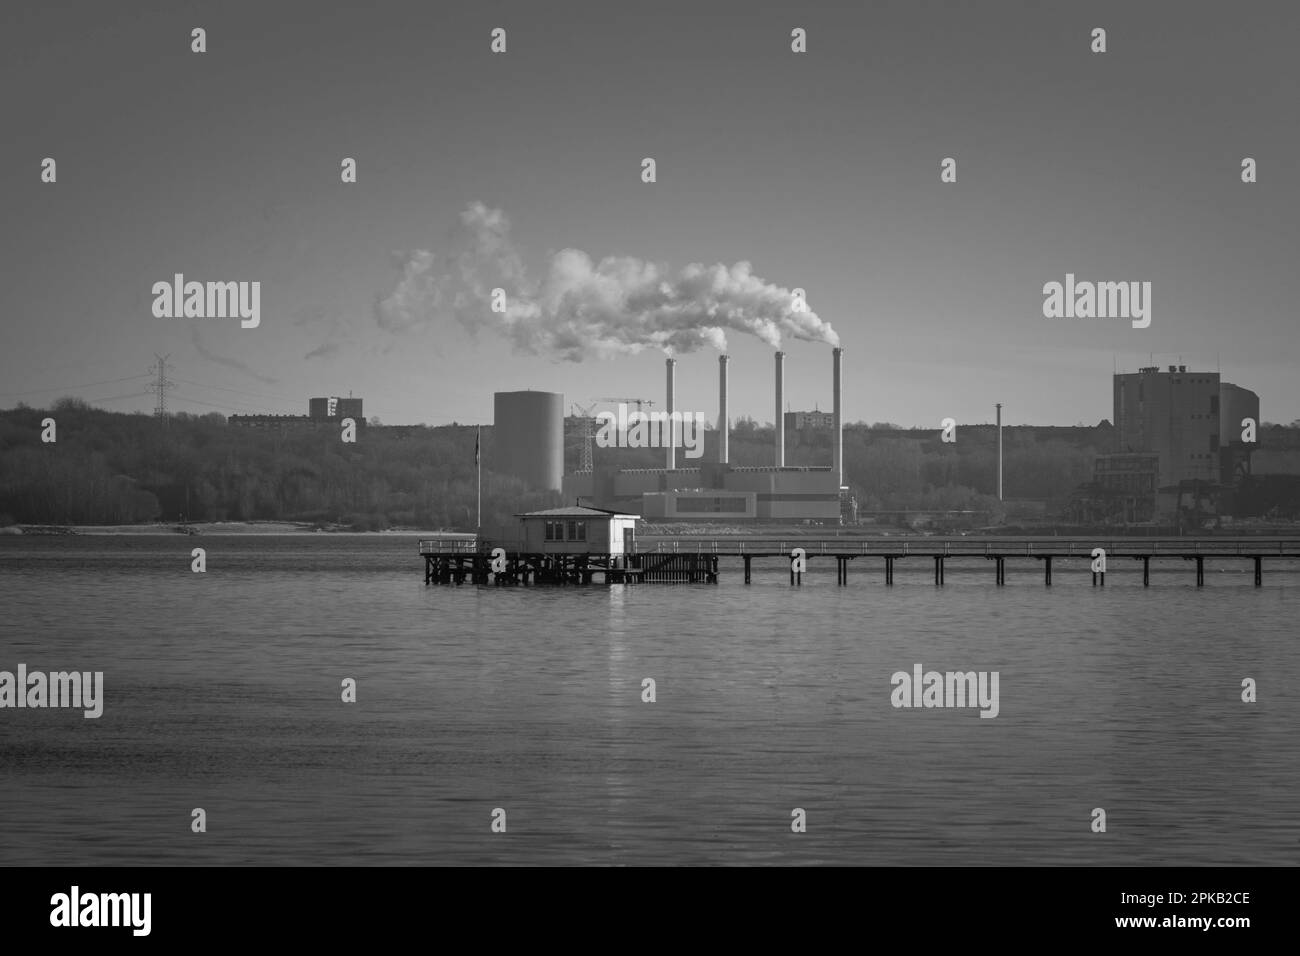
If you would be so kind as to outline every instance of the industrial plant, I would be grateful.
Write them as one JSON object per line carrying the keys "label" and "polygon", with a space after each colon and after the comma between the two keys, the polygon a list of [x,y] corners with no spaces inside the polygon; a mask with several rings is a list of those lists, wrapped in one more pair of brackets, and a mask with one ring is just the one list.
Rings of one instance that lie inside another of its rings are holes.
{"label": "industrial plant", "polygon": [[[650,519],[681,521],[720,520],[839,523],[847,495],[842,466],[842,348],[832,350],[832,462],[821,466],[787,466],[784,429],[777,427],[770,466],[734,466],[729,459],[728,381],[730,356],[720,355],[716,460],[679,468],[679,442],[666,442],[663,468],[584,467],[562,475],[564,427],[562,395],[537,390],[495,393],[495,470],[521,478],[535,489],[561,489],[566,503],[639,514]],[[785,352],[775,352],[774,420],[783,422]],[[676,359],[666,359],[665,413],[671,417],[676,410]]]}
{"label": "industrial plant", "polygon": [[1091,492],[1074,503],[1083,518],[1126,524],[1139,524],[1190,515],[1193,521],[1243,510],[1239,493],[1252,474],[1252,460],[1256,455],[1260,410],[1259,396],[1255,392],[1221,380],[1219,372],[1189,371],[1186,365],[1169,365],[1164,372],[1156,365],[1113,376],[1115,453],[1097,456]]}

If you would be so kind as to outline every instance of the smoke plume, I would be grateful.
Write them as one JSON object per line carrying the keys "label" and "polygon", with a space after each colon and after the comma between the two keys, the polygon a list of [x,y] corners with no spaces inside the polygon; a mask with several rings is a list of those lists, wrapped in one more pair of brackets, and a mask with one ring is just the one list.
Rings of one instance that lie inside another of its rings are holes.
{"label": "smoke plume", "polygon": [[[462,213],[453,237],[454,254],[443,258],[421,249],[397,256],[398,279],[391,293],[375,302],[375,317],[381,328],[394,333],[423,328],[451,317],[474,333],[487,328],[506,337],[517,351],[575,361],[634,353],[651,347],[670,353],[688,353],[707,345],[724,351],[729,330],[752,335],[777,348],[784,337],[838,345],[838,335],[812,311],[798,310],[792,291],[755,277],[748,262],[725,265],[690,264],[675,272],[632,257],[607,257],[596,263],[581,250],[565,249],[551,256],[544,277],[531,278],[511,241],[509,221],[503,212],[474,202]],[[493,289],[505,291],[505,312],[492,311]]]}

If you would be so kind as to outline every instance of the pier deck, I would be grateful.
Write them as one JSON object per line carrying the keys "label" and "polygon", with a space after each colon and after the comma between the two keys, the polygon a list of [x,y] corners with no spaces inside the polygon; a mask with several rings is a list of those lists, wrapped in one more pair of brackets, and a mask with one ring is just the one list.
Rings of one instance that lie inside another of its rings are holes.
{"label": "pier deck", "polygon": [[[1017,559],[1043,562],[1045,585],[1051,586],[1054,559],[1089,559],[1093,585],[1104,585],[1106,572],[1115,558],[1142,562],[1143,584],[1148,586],[1151,560],[1180,560],[1195,563],[1196,585],[1203,586],[1205,559],[1251,561],[1255,586],[1262,586],[1263,559],[1300,559],[1300,537],[1209,536],[1173,538],[908,536],[756,537],[642,536],[632,554],[527,554],[511,548],[509,543],[459,538],[421,540],[420,551],[426,562],[426,583],[592,583],[596,574],[606,583],[632,583],[653,581],[717,583],[721,558],[739,558],[743,563],[745,584],[751,583],[753,559],[783,558],[789,561],[791,584],[801,584],[803,571],[815,560],[836,560],[838,584],[847,584],[849,563],[863,557],[883,560],[886,584],[892,584],[895,562],[908,558],[933,560],[935,585],[943,585],[946,563],[954,559],[983,559],[994,563],[996,585],[1006,583],[1006,561]],[[498,549],[494,571],[492,550]]]}

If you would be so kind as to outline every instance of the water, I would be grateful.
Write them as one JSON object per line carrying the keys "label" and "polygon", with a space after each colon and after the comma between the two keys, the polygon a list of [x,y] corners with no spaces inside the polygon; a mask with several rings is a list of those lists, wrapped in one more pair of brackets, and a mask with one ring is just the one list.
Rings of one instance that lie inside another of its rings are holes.
{"label": "water", "polygon": [[[1050,590],[1036,561],[1008,561],[1006,588],[994,587],[991,562],[950,561],[944,589],[934,588],[930,560],[898,561],[894,587],[884,587],[882,561],[855,560],[848,588],[836,588],[833,562],[813,559],[803,587],[791,588],[782,562],[756,562],[753,586],[743,586],[740,561],[723,562],[721,584],[507,589],[424,586],[415,539],[401,536],[214,536],[0,538],[0,670],[103,670],[104,716],[87,721],[78,710],[0,709],[0,861],[9,864],[1221,864],[1294,864],[1300,857],[1300,657],[1293,623],[1300,598],[1300,566],[1265,561],[1264,588],[1253,588],[1249,562],[1207,562],[1207,587],[1195,589],[1192,564],[1158,561],[1144,590],[1139,562],[1115,562],[1105,588],[1092,588],[1086,560],[1056,562]],[[921,662],[927,670],[999,670],[1000,716],[981,720],[976,709],[893,709],[889,676]],[[190,548],[207,547],[207,574],[190,573]],[[1242,677],[1259,681],[1259,703],[1240,701]],[[1092,808],[1106,809],[1108,833],[1090,832]],[[357,703],[341,703],[341,680],[357,680]],[[207,833],[191,833],[191,809],[207,811]],[[794,807],[807,811],[807,833],[790,832]],[[490,832],[492,810],[506,810],[507,833]],[[657,702],[642,703],[642,678],[656,680]]]}

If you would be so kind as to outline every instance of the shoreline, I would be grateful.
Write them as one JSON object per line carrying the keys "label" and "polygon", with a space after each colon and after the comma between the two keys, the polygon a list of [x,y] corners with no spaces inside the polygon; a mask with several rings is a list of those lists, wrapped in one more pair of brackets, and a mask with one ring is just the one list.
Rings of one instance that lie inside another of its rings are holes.
{"label": "shoreline", "polygon": [[391,529],[379,531],[356,531],[342,527],[326,527],[307,522],[269,521],[265,522],[224,522],[162,523],[123,525],[16,525],[0,529],[0,535],[45,536],[152,536],[175,535],[181,536],[268,535],[286,536],[323,534],[357,536],[432,536],[459,533],[433,529]]}
{"label": "shoreline", "polygon": [[[1296,525],[1285,523],[1250,526],[1235,525],[1215,530],[1203,529],[1179,535],[1166,531],[1106,528],[1074,528],[1048,529],[1008,526],[1003,530],[981,529],[949,532],[888,527],[726,526],[706,525],[695,528],[651,522],[637,536],[645,538],[816,538],[951,538],[968,537],[981,539],[1103,536],[1108,538],[1231,537],[1277,536],[1300,533]],[[361,532],[344,526],[287,521],[159,523],[122,525],[45,525],[21,524],[0,528],[0,536],[267,536],[313,536],[322,534],[355,537],[473,537],[473,532],[426,529],[398,528]]]}

